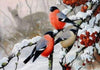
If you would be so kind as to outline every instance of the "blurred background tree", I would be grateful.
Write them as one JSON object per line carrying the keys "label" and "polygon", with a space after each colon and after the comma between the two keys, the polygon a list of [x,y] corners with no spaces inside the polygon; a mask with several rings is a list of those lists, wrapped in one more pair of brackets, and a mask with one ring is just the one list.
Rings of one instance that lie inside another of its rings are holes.
{"label": "blurred background tree", "polygon": [[53,29],[49,23],[48,15],[49,11],[49,7],[53,5],[56,5],[56,1],[54,0],[53,1],[49,0],[48,1],[46,0],[38,0],[40,1],[36,0],[2,0],[4,1],[0,1],[0,48],[3,52],[3,54],[6,54],[4,56],[9,54],[13,47],[15,43],[16,43],[22,40],[23,39],[28,38],[26,39],[31,38],[37,35],[41,35],[45,33],[46,31],[51,30]]}

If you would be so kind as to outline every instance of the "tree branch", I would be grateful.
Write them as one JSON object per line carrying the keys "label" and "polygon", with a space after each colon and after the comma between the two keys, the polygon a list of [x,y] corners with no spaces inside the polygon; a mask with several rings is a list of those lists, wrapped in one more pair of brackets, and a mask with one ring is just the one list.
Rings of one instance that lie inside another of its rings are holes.
{"label": "tree branch", "polygon": [[[8,63],[5,65],[1,67],[0,68],[1,70],[3,68],[4,70],[4,67],[8,65],[11,60],[15,57],[17,57],[17,63],[19,60],[20,51],[29,46],[35,45],[36,43],[37,42],[34,43],[30,43],[26,46],[24,46],[21,48],[22,49],[18,51],[17,55],[13,54],[11,54],[8,58]],[[16,70],[17,68],[17,64],[15,69]]]}

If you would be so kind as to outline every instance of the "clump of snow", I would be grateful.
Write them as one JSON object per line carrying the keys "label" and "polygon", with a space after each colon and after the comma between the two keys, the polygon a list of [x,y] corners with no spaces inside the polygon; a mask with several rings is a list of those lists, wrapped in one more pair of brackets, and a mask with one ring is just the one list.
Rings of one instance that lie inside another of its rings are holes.
{"label": "clump of snow", "polygon": [[16,55],[19,51],[20,49],[21,51],[21,47],[20,44],[22,43],[17,43],[16,45],[15,43],[13,50],[12,48],[12,53]]}
{"label": "clump of snow", "polygon": [[91,61],[92,57],[92,56],[89,55],[84,53],[85,54],[81,54],[81,58],[84,62],[85,64],[86,62],[86,60]]}
{"label": "clump of snow", "polygon": [[75,61],[73,62],[73,66],[72,70],[80,70],[81,66],[82,68],[82,63],[81,62],[77,60],[78,61]]}
{"label": "clump of snow", "polygon": [[100,14],[97,14],[96,17],[92,17],[89,22],[89,25],[93,27],[93,25],[98,24],[98,23],[100,19]]}
{"label": "clump of snow", "polygon": [[94,47],[92,46],[87,47],[84,51],[84,53],[89,53],[91,56],[93,53],[93,51]]}
{"label": "clump of snow", "polygon": [[76,57],[76,53],[74,53],[70,54],[72,53],[66,55],[66,61],[67,63],[71,63],[75,58]]}
{"label": "clump of snow", "polygon": [[91,40],[94,38],[90,37],[88,38]]}
{"label": "clump of snow", "polygon": [[92,28],[87,29],[88,32],[90,32],[90,36],[92,34],[94,29]]}
{"label": "clump of snow", "polygon": [[89,8],[90,10],[92,5],[91,2],[87,2],[86,5],[88,6],[88,10]]}
{"label": "clump of snow", "polygon": [[28,39],[24,39],[21,43],[21,47],[26,46],[30,43]]}
{"label": "clump of snow", "polygon": [[83,47],[85,47],[85,45],[83,45],[79,42],[81,42],[81,39],[79,39],[78,46]]}
{"label": "clump of snow", "polygon": [[94,31],[97,31],[99,34],[100,30],[100,27],[96,26],[94,26]]}
{"label": "clump of snow", "polygon": [[81,54],[81,58],[84,62],[85,64],[87,60],[90,61],[94,61],[93,58],[93,54],[94,50],[93,52],[94,47],[92,46],[90,46],[85,49],[83,54]]}
{"label": "clump of snow", "polygon": [[88,10],[86,11],[87,15],[87,16],[92,14],[92,10]]}
{"label": "clump of snow", "polygon": [[62,13],[66,15],[67,14],[71,11],[72,7],[70,6],[66,6],[68,7],[64,9],[63,8]]}
{"label": "clump of snow", "polygon": [[95,25],[96,18],[94,17],[93,16],[89,22],[89,25],[93,27],[94,23]]}
{"label": "clump of snow", "polygon": [[98,2],[97,3],[100,1],[96,0],[92,0],[93,4],[94,3]]}
{"label": "clump of snow", "polygon": [[97,14],[96,17],[92,17],[89,22],[89,25],[93,27],[93,25],[98,24],[98,23],[100,19],[100,14]]}
{"label": "clump of snow", "polygon": [[34,38],[30,39],[30,42],[34,43],[40,40],[41,38],[41,36],[35,36],[37,37],[32,37]]}
{"label": "clump of snow", "polygon": [[61,58],[66,55],[65,51],[60,51],[59,54]]}
{"label": "clump of snow", "polygon": [[62,62],[62,60],[65,56],[66,55],[65,51],[60,51],[59,54],[59,58],[60,60],[58,61]]}
{"label": "clump of snow", "polygon": [[75,16],[77,15],[73,15],[68,17],[70,18],[68,19],[74,20],[79,19]]}
{"label": "clump of snow", "polygon": [[67,64],[70,63],[76,58],[77,52],[79,49],[78,48],[73,46],[71,50],[67,53],[66,58],[66,62]]}
{"label": "clump of snow", "polygon": [[39,36],[35,36],[37,37],[32,37],[34,38],[27,40],[29,39],[24,39],[22,42],[15,44],[13,49],[12,52],[13,53],[16,55],[17,53],[18,55],[18,53],[21,49],[22,47],[27,46],[28,46],[29,43],[34,43],[40,40],[42,38]]}
{"label": "clump of snow", "polygon": [[98,52],[99,55],[100,53],[100,48],[99,43],[96,43],[95,46]]}
{"label": "clump of snow", "polygon": [[1,68],[3,63],[8,63],[8,59],[9,58],[5,57],[4,58],[0,60],[0,66]]}
{"label": "clump of snow", "polygon": [[86,35],[85,34],[86,29],[84,28],[81,30],[79,30],[77,35],[80,36],[82,34]]}
{"label": "clump of snow", "polygon": [[100,19],[100,14],[98,14],[96,15],[96,19],[95,23],[99,23],[98,22]]}
{"label": "clump of snow", "polygon": [[88,25],[87,22],[85,22],[81,24],[80,27],[83,28],[84,28]]}
{"label": "clump of snow", "polygon": [[85,19],[88,15],[89,17],[92,13],[92,10],[87,10],[86,12],[82,12],[80,11],[75,15],[70,16],[69,18],[74,20],[78,19],[82,19],[80,18]]}
{"label": "clump of snow", "polygon": [[78,36],[80,36],[82,34],[86,35],[85,33],[87,30],[90,34],[90,36],[93,32],[97,31],[99,34],[100,30],[100,27],[96,26],[96,24],[93,28],[93,25],[85,23],[84,23],[80,25],[82,26],[80,27],[84,28],[78,31]]}

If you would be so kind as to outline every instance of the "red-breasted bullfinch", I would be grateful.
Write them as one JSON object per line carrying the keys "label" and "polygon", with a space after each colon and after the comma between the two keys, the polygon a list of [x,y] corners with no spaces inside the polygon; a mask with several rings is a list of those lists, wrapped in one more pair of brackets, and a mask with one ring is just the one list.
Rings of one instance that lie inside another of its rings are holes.
{"label": "red-breasted bullfinch", "polygon": [[[32,52],[24,61],[25,65],[33,56],[33,62],[37,59],[39,55],[41,55],[45,57],[47,57],[52,53],[54,46],[54,38],[57,33],[51,32],[53,31],[49,31],[45,33],[43,37],[44,38],[42,38],[38,41],[36,45],[32,51]],[[57,41],[56,43],[58,43]]]}
{"label": "red-breasted bullfinch", "polygon": [[51,8],[50,6],[50,12],[49,16],[50,22],[55,29],[59,30],[63,29],[66,24],[66,23],[70,23],[74,25],[74,26],[79,28],[80,27],[76,25],[73,21],[68,18],[67,17],[67,16],[62,13],[56,6],[52,6]]}

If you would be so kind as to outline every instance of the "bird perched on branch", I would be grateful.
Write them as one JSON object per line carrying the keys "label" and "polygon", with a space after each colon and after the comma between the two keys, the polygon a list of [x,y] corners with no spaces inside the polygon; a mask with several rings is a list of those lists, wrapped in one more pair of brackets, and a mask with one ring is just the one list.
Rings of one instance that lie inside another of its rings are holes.
{"label": "bird perched on branch", "polygon": [[76,27],[82,29],[80,27],[76,25],[73,21],[68,18],[67,17],[67,16],[62,13],[56,6],[52,6],[51,8],[50,6],[50,12],[49,16],[50,22],[55,29],[59,30],[64,28],[67,23],[71,23],[72,24]]}
{"label": "bird perched on branch", "polygon": [[[69,33],[70,36],[66,36],[66,39],[62,41],[60,41],[60,43],[62,47],[66,49],[61,51],[61,53],[60,53],[60,59],[59,62],[62,67],[62,70],[71,70],[71,68],[69,66],[66,66],[64,65],[66,63],[66,60],[65,59],[67,58],[65,56],[66,56],[66,54],[71,50],[72,47],[73,47],[73,45],[76,39],[76,33],[77,33],[77,29],[70,29],[70,30],[69,29],[67,33]],[[64,34],[66,35],[66,33],[61,34],[64,36]],[[59,37],[59,38],[62,38],[62,37]],[[67,50],[67,53],[66,53]],[[64,37],[65,38],[65,37]],[[69,64],[68,65],[69,65]]]}
{"label": "bird perched on branch", "polygon": [[76,39],[77,31],[77,29],[68,29],[70,30],[62,31],[58,37],[56,39],[55,44],[58,43],[60,43],[63,48],[67,49],[68,52],[72,47]]}
{"label": "bird perched on branch", "polygon": [[36,45],[32,51],[32,52],[24,61],[25,65],[33,56],[33,62],[37,59],[39,55],[41,55],[45,57],[47,57],[52,53],[54,46],[54,38],[57,33],[51,32],[53,31],[49,31],[45,33],[43,37],[44,38],[42,38],[38,41]]}
{"label": "bird perched on branch", "polygon": [[69,51],[72,47],[76,39],[76,37],[77,29],[70,29],[69,32],[70,36],[64,40],[60,41],[60,45],[61,44],[63,48],[67,48],[68,50]]}

